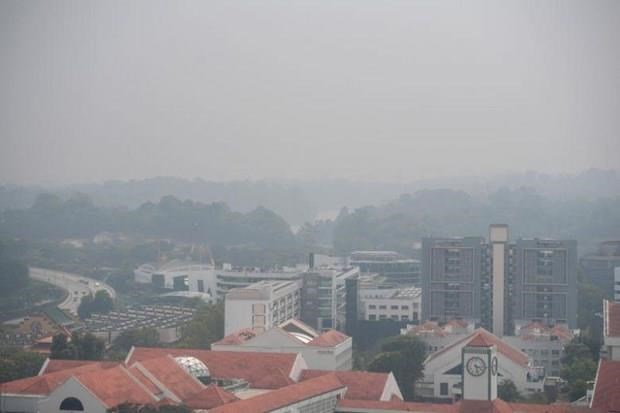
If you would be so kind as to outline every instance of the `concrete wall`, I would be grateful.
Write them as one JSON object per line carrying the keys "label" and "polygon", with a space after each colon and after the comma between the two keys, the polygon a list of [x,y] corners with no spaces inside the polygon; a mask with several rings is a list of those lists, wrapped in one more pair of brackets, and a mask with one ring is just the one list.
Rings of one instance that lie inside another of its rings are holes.
{"label": "concrete wall", "polygon": [[74,378],[69,378],[65,383],[58,387],[50,394],[48,398],[43,401],[38,405],[41,412],[50,413],[68,413],[65,410],[61,411],[60,406],[63,400],[69,397],[72,397],[76,398],[82,402],[84,408],[84,412],[93,413],[106,413],[106,407],[91,393]]}

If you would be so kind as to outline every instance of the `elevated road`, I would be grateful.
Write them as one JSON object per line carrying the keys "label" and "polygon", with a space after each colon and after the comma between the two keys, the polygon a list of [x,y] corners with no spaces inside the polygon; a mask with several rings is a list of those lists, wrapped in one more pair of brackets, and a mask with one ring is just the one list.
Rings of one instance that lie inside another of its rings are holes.
{"label": "elevated road", "polygon": [[67,311],[77,316],[77,310],[82,297],[89,294],[95,295],[98,290],[105,290],[113,299],[116,298],[116,292],[112,287],[102,282],[78,275],[52,270],[30,267],[30,277],[36,280],[48,283],[54,285],[67,291],[67,297],[58,307],[62,310]]}

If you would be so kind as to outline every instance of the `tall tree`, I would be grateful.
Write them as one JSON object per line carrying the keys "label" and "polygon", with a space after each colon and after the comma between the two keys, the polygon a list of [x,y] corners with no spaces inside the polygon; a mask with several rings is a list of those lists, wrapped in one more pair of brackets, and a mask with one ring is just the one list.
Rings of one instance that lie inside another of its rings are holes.
{"label": "tall tree", "polygon": [[387,372],[392,372],[396,379],[406,400],[413,400],[415,393],[414,387],[416,382],[423,377],[423,364],[425,357],[425,345],[419,338],[411,336],[397,336],[386,339],[381,346],[381,350],[370,363],[368,367],[368,371]]}
{"label": "tall tree", "polygon": [[194,317],[182,330],[182,338],[178,346],[194,348],[209,348],[212,343],[221,339],[224,333],[224,304],[222,300],[215,304],[210,304],[199,307]]}
{"label": "tall tree", "polygon": [[46,358],[44,355],[35,352],[27,351],[17,348],[5,347],[0,349],[0,383],[2,383],[27,377],[35,376],[40,370]]}

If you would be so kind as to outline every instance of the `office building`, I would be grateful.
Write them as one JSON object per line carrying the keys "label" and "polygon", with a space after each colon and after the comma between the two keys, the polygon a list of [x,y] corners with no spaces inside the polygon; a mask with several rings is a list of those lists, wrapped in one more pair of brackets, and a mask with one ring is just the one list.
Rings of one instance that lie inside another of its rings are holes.
{"label": "office building", "polygon": [[237,288],[229,290],[225,297],[225,335],[230,334],[241,329],[250,328],[259,332],[263,332],[288,320],[300,317],[300,281],[296,280],[290,281],[272,281],[261,281],[250,285],[244,288]]}
{"label": "office building", "polygon": [[620,266],[619,266],[614,269],[614,301],[619,302],[620,302]]}
{"label": "office building", "polygon": [[418,322],[420,318],[421,292],[421,288],[411,287],[406,288],[394,289],[359,289],[359,296],[360,307],[362,311],[361,316],[362,319],[372,321],[391,319],[397,321]]}
{"label": "office building", "polygon": [[323,267],[319,268],[315,267],[302,275],[301,320],[319,331],[330,329],[336,329],[340,331],[346,331],[347,315],[347,310],[354,307],[350,294],[347,303],[347,291],[351,291],[355,294],[357,290],[351,281],[356,280],[359,276],[359,267]]}
{"label": "office building", "polygon": [[620,267],[620,240],[600,242],[596,252],[591,254],[586,255],[580,259],[580,264],[585,277],[589,280],[596,286],[603,291],[612,291],[614,288],[614,272],[616,267]]}
{"label": "office building", "polygon": [[401,286],[419,286],[420,281],[421,265],[419,260],[415,259],[405,258],[396,252],[392,251],[356,251],[351,253],[349,260],[349,265],[359,267],[361,274],[376,273],[384,276],[387,281]]}

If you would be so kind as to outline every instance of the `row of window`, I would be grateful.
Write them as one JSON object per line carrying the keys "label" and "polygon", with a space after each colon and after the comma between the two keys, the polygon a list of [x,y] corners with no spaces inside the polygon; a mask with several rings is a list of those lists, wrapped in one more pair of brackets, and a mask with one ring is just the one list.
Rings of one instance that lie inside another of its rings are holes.
{"label": "row of window", "polygon": [[[406,305],[401,305],[400,308],[401,310],[405,310],[408,311],[410,306]],[[390,308],[392,310],[399,310],[399,305],[391,305]],[[379,305],[378,308],[381,310],[385,310],[387,309],[387,305]],[[369,309],[373,310],[377,309],[377,306],[378,305],[370,304]],[[412,305],[413,309],[417,309],[418,308],[418,304],[417,303],[413,303]]]}
{"label": "row of window", "polygon": [[[369,314],[367,318],[371,321],[391,319],[397,321],[410,321],[410,319],[408,315],[392,315],[388,317],[387,315],[383,314],[379,315],[373,314]],[[418,319],[417,314],[418,313],[414,313],[413,315],[413,319],[416,320]]]}

